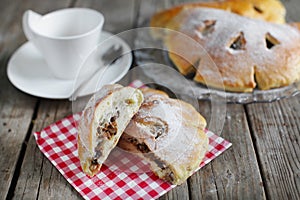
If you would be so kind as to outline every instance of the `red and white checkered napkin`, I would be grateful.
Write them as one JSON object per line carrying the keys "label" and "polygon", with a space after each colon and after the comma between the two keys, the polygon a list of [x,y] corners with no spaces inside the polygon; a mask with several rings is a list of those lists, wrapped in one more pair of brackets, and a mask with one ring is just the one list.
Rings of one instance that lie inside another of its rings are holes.
{"label": "red and white checkered napkin", "polygon": [[[115,164],[103,165],[100,172],[94,177],[89,177],[84,174],[80,166],[80,162],[78,157],[76,137],[77,137],[76,120],[79,120],[80,116],[79,114],[75,114],[61,120],[47,127],[40,132],[33,133],[39,148],[66,179],[85,199],[156,199],[175,187],[175,186],[161,180],[151,172],[143,173],[135,173],[134,171],[143,166],[143,162],[136,161],[136,158],[126,157],[124,155],[113,152],[109,157],[114,157],[113,160],[117,161]],[[201,168],[219,155],[231,146],[231,143],[216,135],[209,131],[206,132],[209,137],[209,150],[199,168]],[[122,170],[124,166],[132,172]]]}

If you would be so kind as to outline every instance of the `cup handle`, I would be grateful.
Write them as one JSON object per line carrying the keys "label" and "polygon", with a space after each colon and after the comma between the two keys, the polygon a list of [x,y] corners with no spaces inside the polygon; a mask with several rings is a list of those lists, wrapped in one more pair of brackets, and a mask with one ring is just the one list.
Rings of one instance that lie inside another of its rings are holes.
{"label": "cup handle", "polygon": [[27,10],[23,15],[22,21],[23,31],[25,35],[28,40],[32,40],[33,39],[35,34],[34,33],[32,30],[32,23],[35,23],[35,21],[39,20],[42,16],[39,14],[31,10]]}

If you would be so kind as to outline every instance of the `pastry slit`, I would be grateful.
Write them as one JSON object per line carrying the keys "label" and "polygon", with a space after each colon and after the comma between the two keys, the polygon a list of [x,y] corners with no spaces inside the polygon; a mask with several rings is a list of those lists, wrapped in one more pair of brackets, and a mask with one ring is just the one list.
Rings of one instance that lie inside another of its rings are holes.
{"label": "pastry slit", "polygon": [[257,12],[261,14],[263,13],[263,10],[255,5],[253,5],[253,9]]}
{"label": "pastry slit", "polygon": [[268,49],[272,49],[275,45],[279,45],[280,43],[278,40],[269,33],[268,32],[265,36],[266,46]]}
{"label": "pastry slit", "polygon": [[200,33],[201,31],[202,36],[206,36],[210,34],[214,31],[214,27],[216,23],[216,20],[204,20],[203,22],[204,26],[201,26],[199,29]]}
{"label": "pastry slit", "polygon": [[244,35],[243,31],[242,33],[241,31],[238,36],[234,39],[232,40],[234,41],[230,42],[230,48],[234,50],[245,50],[246,41]]}

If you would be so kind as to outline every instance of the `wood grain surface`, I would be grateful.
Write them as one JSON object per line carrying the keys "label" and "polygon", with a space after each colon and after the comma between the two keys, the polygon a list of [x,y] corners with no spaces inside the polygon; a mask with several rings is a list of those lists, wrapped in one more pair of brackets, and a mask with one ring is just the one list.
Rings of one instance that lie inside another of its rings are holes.
{"label": "wood grain surface", "polygon": [[266,189],[267,195],[270,199],[300,199],[300,143],[299,139],[300,127],[300,109],[299,96],[267,104],[252,104],[247,106],[247,110],[253,134],[253,141],[256,147],[256,150],[261,168]]}
{"label": "wood grain surface", "polygon": [[[189,179],[191,199],[265,199],[265,195],[262,180],[256,158],[255,151],[253,146],[244,108],[242,105],[234,104],[228,104],[226,107],[227,112],[224,126],[220,136],[225,138],[229,138],[233,146],[223,154],[211,163],[211,165],[206,166]],[[200,104],[200,113],[209,118],[207,114],[211,114],[210,107],[207,102]]]}
{"label": "wood grain surface", "polygon": [[7,196],[12,196],[15,185],[20,169],[20,165],[23,159],[24,153],[27,147],[28,138],[31,133],[32,123],[36,110],[38,99],[21,92],[12,86],[6,75],[6,66],[11,53],[25,41],[25,38],[22,31],[21,22],[22,15],[24,11],[33,7],[38,11],[42,13],[57,9],[66,5],[67,2],[57,0],[52,2],[48,1],[43,3],[39,3],[32,1],[27,1],[21,4],[19,1],[1,1],[1,10],[0,15],[1,19],[0,28],[0,66],[0,83],[1,87],[0,98],[0,107],[1,111],[0,122],[0,143],[1,147],[0,168],[0,176],[2,180],[0,183],[0,199],[3,199]]}
{"label": "wood grain surface", "polygon": [[[0,199],[61,199],[63,194],[63,199],[83,199],[39,150],[32,133],[41,129],[72,113],[71,104],[68,100],[53,100],[36,97],[26,94],[14,87],[9,81],[6,74],[7,63],[12,53],[26,41],[21,25],[22,15],[26,9],[31,9],[42,14],[55,10],[68,7],[86,7],[98,10],[104,14],[105,18],[104,30],[114,33],[118,33],[135,28],[146,26],[153,13],[186,1],[182,0],[48,0],[39,1],[31,0],[22,1],[0,0],[0,86],[0,148]],[[189,199],[193,200],[202,199],[300,199],[300,95],[270,103],[258,103],[245,105],[235,104],[213,104],[207,101],[199,101],[199,110],[207,119],[209,128],[234,144],[232,147],[212,162],[189,178],[184,184],[175,188],[160,198],[166,200],[176,199],[180,200]],[[300,21],[300,0],[281,0],[287,9],[287,21]],[[140,74],[132,73],[122,80],[122,83],[127,84],[133,79],[138,78]],[[140,38],[132,36],[129,40],[132,45]],[[135,61],[139,57],[134,57]]]}

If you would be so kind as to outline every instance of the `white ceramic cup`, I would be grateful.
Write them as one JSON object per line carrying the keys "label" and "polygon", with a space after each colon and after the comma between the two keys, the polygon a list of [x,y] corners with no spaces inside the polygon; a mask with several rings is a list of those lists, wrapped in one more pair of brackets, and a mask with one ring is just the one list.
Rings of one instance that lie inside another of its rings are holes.
{"label": "white ceramic cup", "polygon": [[102,14],[95,10],[84,8],[69,8],[55,11],[42,16],[30,10],[26,11],[23,16],[23,30],[28,40],[33,43],[36,48],[41,52],[50,70],[56,78],[63,79],[74,79],[77,75],[78,70],[85,59],[98,43],[104,22],[104,18]]}

